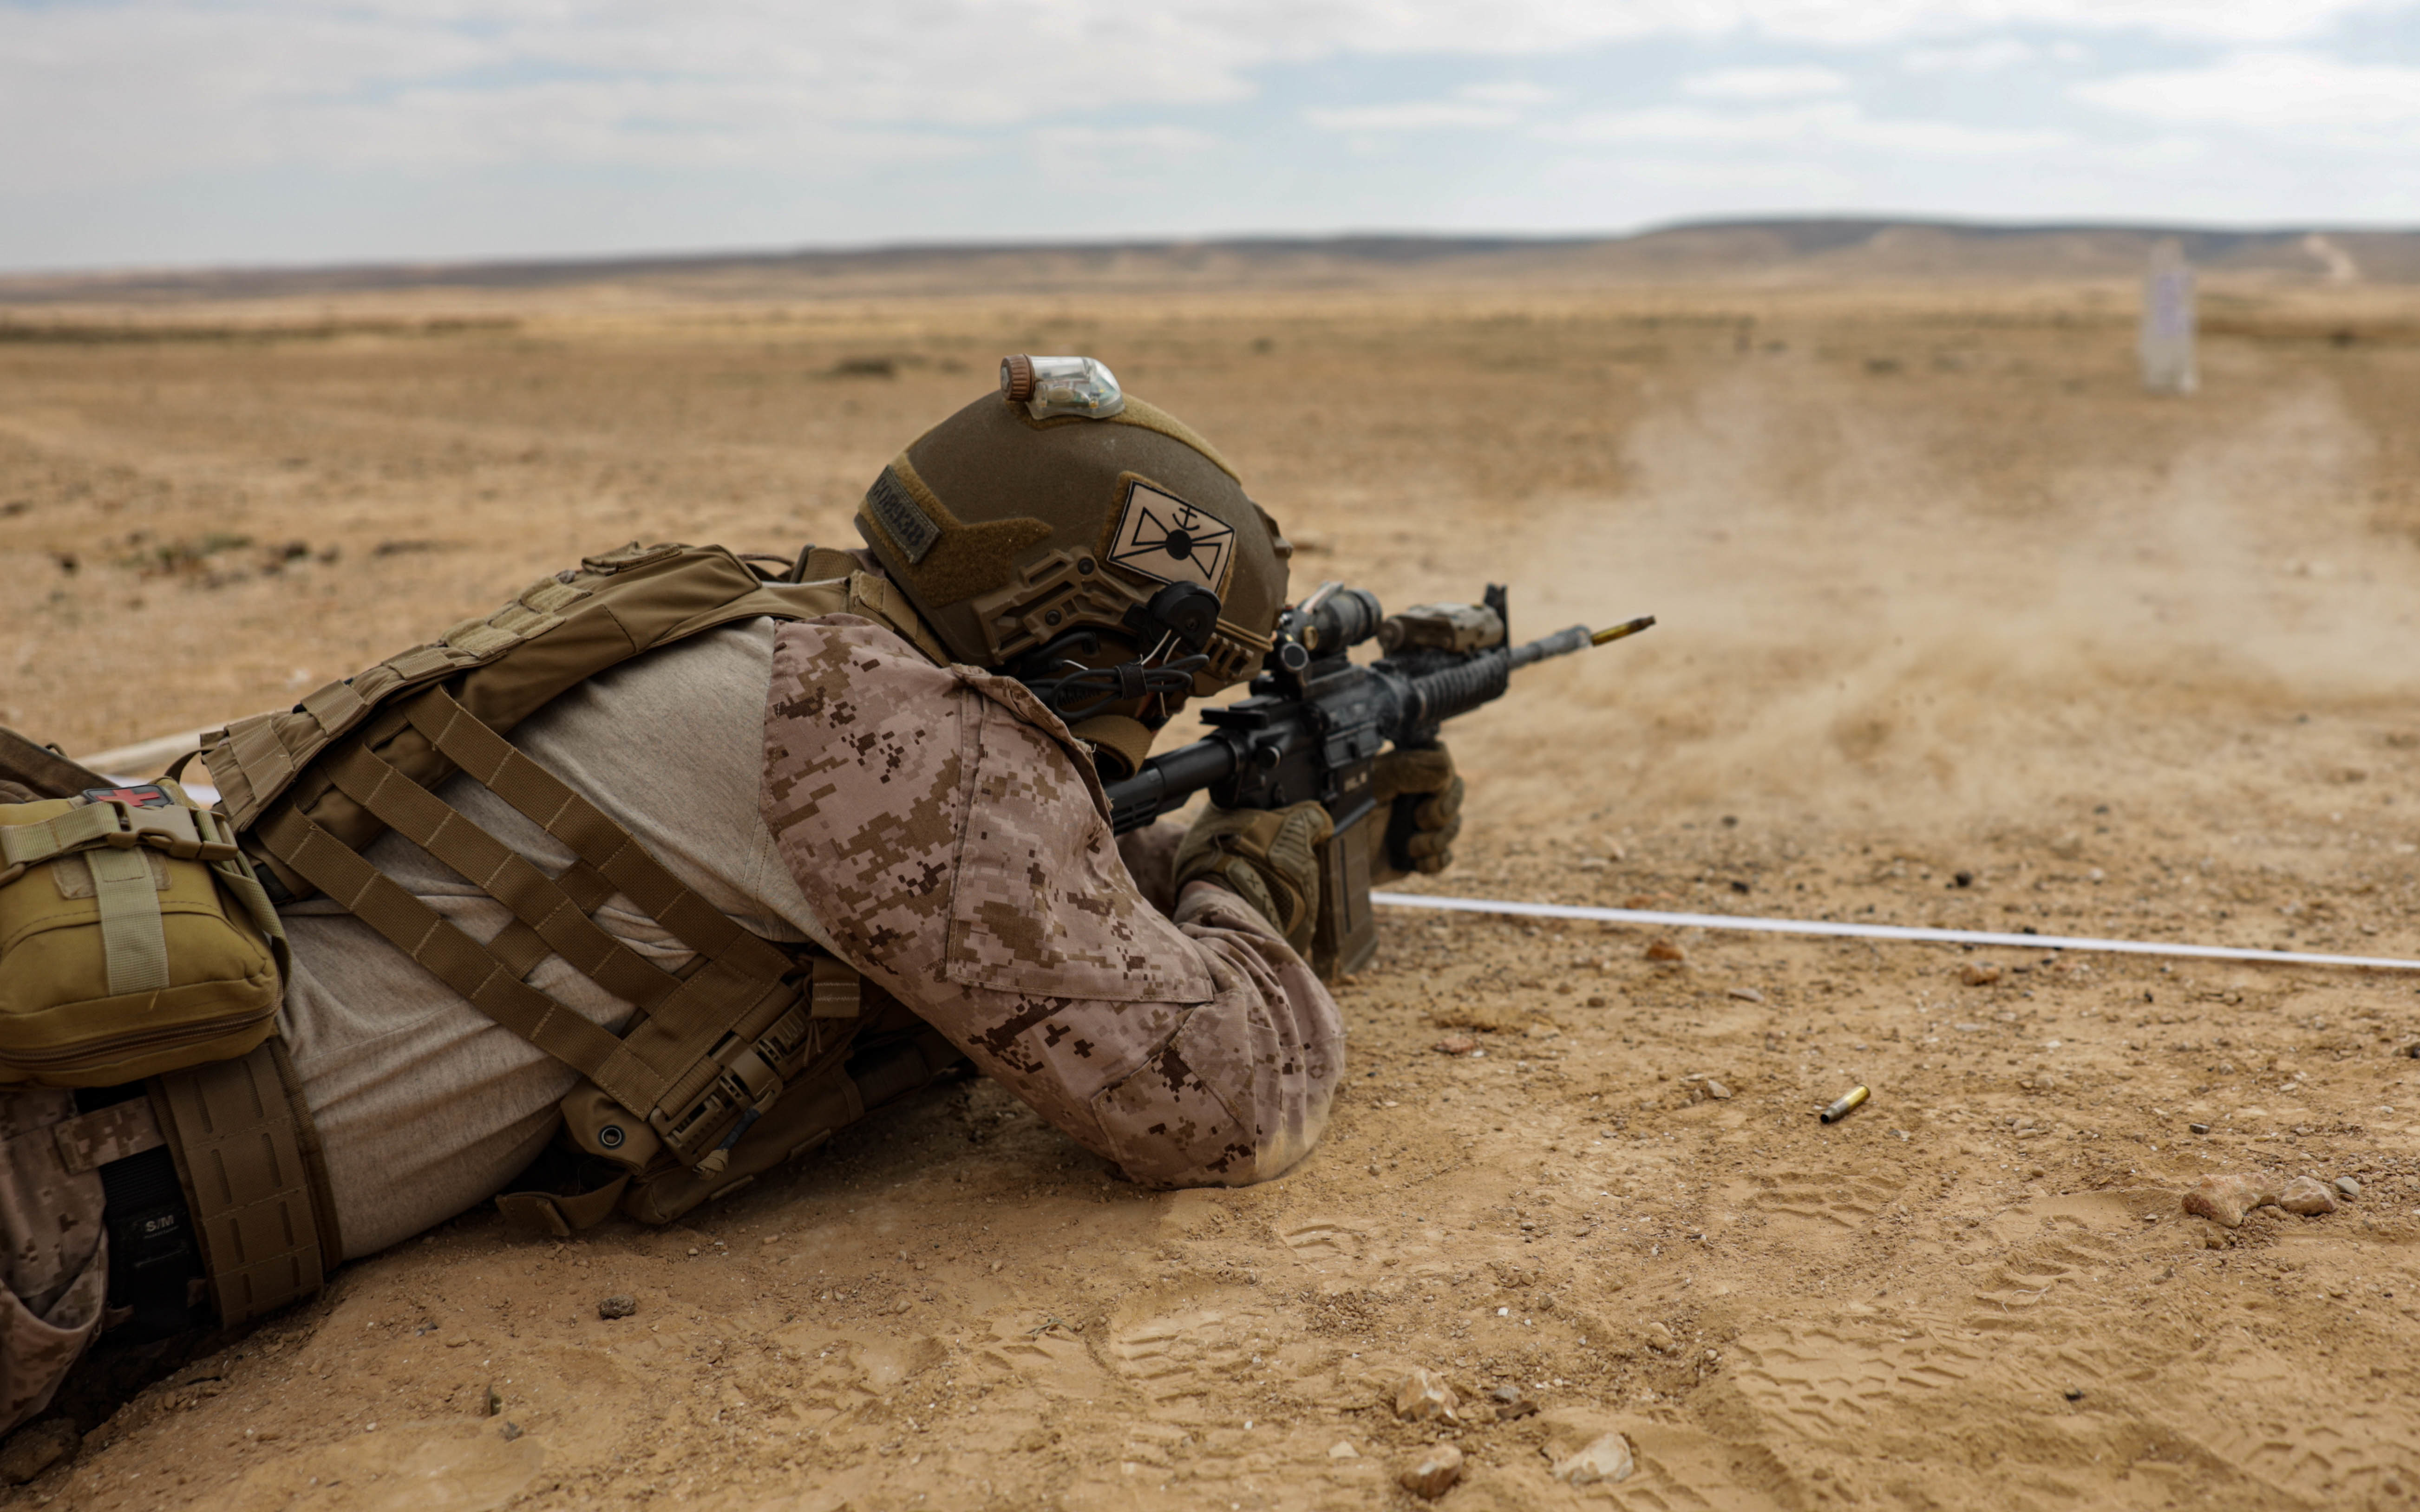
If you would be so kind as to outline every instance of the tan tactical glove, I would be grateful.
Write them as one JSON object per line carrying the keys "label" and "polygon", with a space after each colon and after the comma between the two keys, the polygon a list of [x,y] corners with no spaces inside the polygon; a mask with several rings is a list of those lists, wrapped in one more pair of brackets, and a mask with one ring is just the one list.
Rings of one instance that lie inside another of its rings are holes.
{"label": "tan tactical glove", "polygon": [[1460,810],[1465,790],[1449,751],[1441,745],[1422,748],[1388,750],[1373,763],[1373,799],[1388,812],[1386,843],[1373,858],[1373,881],[1394,881],[1414,871],[1427,875],[1443,871],[1452,862],[1450,847],[1460,829]]}
{"label": "tan tactical glove", "polygon": [[1298,954],[1309,949],[1317,918],[1320,888],[1315,847],[1333,835],[1332,819],[1320,803],[1307,802],[1274,810],[1227,810],[1212,805],[1196,820],[1176,853],[1174,882],[1179,894],[1189,882],[1209,879],[1237,893],[1278,930]]}

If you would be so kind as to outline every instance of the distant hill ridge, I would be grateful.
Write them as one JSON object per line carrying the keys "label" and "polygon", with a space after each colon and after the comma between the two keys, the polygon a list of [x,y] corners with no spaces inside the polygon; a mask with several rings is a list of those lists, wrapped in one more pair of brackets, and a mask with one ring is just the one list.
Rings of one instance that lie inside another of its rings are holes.
{"label": "distant hill ridge", "polygon": [[1256,283],[1372,284],[1408,278],[1533,278],[1549,284],[1691,281],[1846,282],[1914,278],[2065,279],[2129,276],[2140,270],[2152,241],[2173,236],[2195,264],[2216,272],[2259,273],[2312,283],[2420,283],[2420,231],[2298,228],[2254,230],[2083,224],[2004,224],[1862,218],[1796,218],[1686,223],[1623,237],[1350,235],[1323,238],[1262,237],[1083,244],[903,245],[853,249],[476,262],[0,275],[0,305],[271,298],[408,289],[518,290],[637,283],[733,297],[898,288],[1210,285]]}

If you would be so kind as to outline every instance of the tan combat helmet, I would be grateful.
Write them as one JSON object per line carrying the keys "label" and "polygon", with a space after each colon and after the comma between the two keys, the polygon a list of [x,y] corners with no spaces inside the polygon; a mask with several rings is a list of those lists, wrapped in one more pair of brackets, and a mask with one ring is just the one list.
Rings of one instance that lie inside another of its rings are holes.
{"label": "tan combat helmet", "polygon": [[1286,596],[1288,545],[1275,521],[1244,492],[1232,467],[1212,446],[1173,416],[1121,393],[1108,368],[1089,358],[1012,356],[1001,363],[1001,392],[974,402],[923,434],[888,466],[868,491],[856,524],[889,573],[956,659],[997,670],[1030,661],[1084,629],[1107,633],[1148,657],[1162,637],[1150,607],[1187,596],[1164,591],[1187,586],[1218,595],[1214,624],[1200,594],[1189,595],[1198,619],[1185,647],[1205,658],[1193,673],[1192,692],[1203,696],[1250,676],[1271,646],[1275,618]]}

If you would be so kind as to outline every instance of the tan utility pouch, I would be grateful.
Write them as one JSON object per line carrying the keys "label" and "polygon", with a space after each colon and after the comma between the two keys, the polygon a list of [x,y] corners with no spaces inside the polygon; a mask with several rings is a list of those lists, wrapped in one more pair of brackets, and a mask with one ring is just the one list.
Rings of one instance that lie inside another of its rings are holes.
{"label": "tan utility pouch", "polygon": [[97,800],[65,798],[0,806],[0,1081],[72,1088],[112,1087],[204,1062],[243,1057],[271,1034],[288,964],[285,934],[270,902],[224,818],[196,805],[176,783],[165,780]]}
{"label": "tan utility pouch", "polygon": [[964,1061],[957,1050],[892,998],[863,986],[852,969],[821,957],[813,963],[810,1018],[823,1030],[799,1046],[799,1059],[783,1067],[783,1082],[706,1159],[684,1165],[604,1092],[586,1083],[563,1101],[562,1145],[617,1173],[586,1191],[512,1191],[494,1199],[507,1220],[531,1237],[565,1237],[601,1222],[617,1211],[639,1222],[663,1225],[699,1206],[735,1194],[769,1170],[812,1152],[876,1108],[929,1084]]}

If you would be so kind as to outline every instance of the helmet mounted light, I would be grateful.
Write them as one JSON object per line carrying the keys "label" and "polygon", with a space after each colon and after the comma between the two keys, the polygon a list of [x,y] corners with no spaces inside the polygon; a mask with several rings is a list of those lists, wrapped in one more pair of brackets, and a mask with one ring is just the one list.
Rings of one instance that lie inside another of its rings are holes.
{"label": "helmet mounted light", "polygon": [[1032,356],[1020,354],[1003,358],[1001,366],[1001,392],[1006,402],[1021,405],[1035,421],[1071,415],[1098,420],[1118,416],[1125,408],[1125,396],[1112,372],[1098,360],[1083,356]]}

